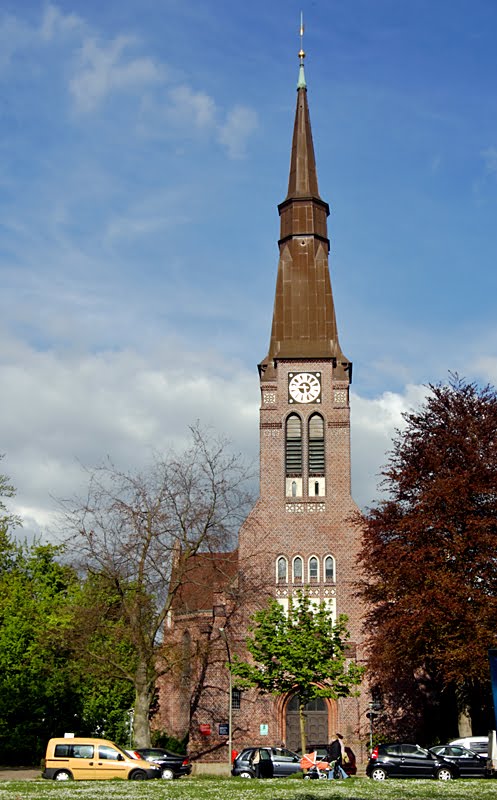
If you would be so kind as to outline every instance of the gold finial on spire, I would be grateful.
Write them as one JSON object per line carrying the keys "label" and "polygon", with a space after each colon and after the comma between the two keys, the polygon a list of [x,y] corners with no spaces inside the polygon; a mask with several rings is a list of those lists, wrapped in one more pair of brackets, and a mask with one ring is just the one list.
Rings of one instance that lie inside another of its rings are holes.
{"label": "gold finial on spire", "polygon": [[303,49],[303,43],[304,29],[303,13],[301,10],[300,23],[300,46],[299,57],[302,61],[305,57],[305,53]]}

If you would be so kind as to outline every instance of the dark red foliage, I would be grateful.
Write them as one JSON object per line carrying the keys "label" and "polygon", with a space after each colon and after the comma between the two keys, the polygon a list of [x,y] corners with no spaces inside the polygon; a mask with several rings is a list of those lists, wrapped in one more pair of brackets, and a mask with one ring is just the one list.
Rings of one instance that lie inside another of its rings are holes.
{"label": "dark red foliage", "polygon": [[[487,649],[497,645],[497,395],[493,387],[480,388],[453,375],[448,385],[429,385],[429,393],[421,410],[403,415],[407,426],[396,433],[390,458],[381,476],[389,497],[363,515],[364,537],[360,560],[365,578],[359,592],[370,604],[365,626],[369,641],[369,664],[372,680],[390,695],[392,713],[420,705],[431,692],[453,693],[461,710],[487,691],[489,679]],[[394,701],[391,686],[397,694]]]}

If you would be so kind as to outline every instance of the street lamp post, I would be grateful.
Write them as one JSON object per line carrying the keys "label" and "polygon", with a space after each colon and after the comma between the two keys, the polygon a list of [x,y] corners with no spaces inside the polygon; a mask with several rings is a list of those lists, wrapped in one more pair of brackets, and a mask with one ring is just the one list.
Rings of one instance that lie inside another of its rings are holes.
{"label": "street lamp post", "polygon": [[226,647],[228,662],[229,685],[228,689],[229,693],[228,712],[228,775],[231,770],[232,740],[232,684],[231,661],[231,657],[229,644],[224,627],[220,627],[219,630],[221,635],[224,640]]}
{"label": "street lamp post", "polygon": [[372,752],[373,746],[373,731],[374,721],[375,717],[381,713],[378,702],[373,701],[369,703],[369,710],[366,715],[369,720],[370,724],[369,736],[370,744],[370,753]]}

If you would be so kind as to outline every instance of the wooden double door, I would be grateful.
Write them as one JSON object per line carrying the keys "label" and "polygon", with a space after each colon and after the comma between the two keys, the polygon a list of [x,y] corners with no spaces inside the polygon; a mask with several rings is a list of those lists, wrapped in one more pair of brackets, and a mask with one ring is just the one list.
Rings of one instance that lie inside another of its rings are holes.
{"label": "wooden double door", "polygon": [[[323,698],[317,698],[306,705],[305,710],[307,743],[310,745],[325,744],[328,742],[328,708],[326,702]],[[297,751],[300,747],[300,729],[298,705],[298,696],[294,696],[290,700],[287,706],[286,713],[286,746],[291,750]]]}

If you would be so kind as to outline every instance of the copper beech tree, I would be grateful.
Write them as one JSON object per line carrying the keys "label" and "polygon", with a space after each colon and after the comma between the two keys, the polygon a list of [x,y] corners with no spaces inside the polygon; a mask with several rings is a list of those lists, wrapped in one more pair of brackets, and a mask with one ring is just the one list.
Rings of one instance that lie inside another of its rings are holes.
{"label": "copper beech tree", "polygon": [[[433,740],[434,735],[470,735],[473,719],[486,733],[488,720],[482,715],[489,693],[488,648],[497,646],[497,394],[491,386],[483,388],[451,374],[448,384],[430,385],[422,408],[404,415],[405,427],[396,433],[388,463],[381,473],[387,497],[359,520],[365,531],[360,559],[365,578],[359,591],[370,607],[364,626],[369,635],[369,674],[372,684],[382,692],[384,703],[383,726],[390,732]],[[427,730],[429,718],[439,729]],[[441,721],[440,707],[448,713]]]}
{"label": "copper beech tree", "polygon": [[233,544],[237,530],[252,501],[250,489],[251,472],[237,453],[232,452],[227,441],[197,427],[191,427],[191,445],[181,454],[170,452],[143,472],[123,472],[111,464],[91,470],[87,498],[65,504],[64,525],[69,535],[67,543],[84,576],[80,607],[72,635],[75,649],[85,653],[87,667],[100,675],[128,682],[134,688],[133,735],[135,746],[150,746],[150,714],[154,703],[157,679],[167,671],[177,668],[177,653],[168,648],[163,628],[180,588],[188,579],[197,555],[226,549]]}

